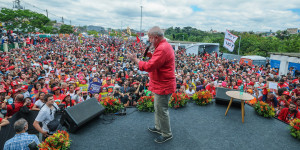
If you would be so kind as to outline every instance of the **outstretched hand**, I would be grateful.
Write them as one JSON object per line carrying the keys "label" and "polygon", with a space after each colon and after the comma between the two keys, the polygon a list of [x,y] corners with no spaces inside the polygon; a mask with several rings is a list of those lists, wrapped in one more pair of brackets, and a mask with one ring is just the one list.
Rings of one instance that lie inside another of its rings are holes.
{"label": "outstretched hand", "polygon": [[127,52],[126,54],[127,58],[128,58],[132,61],[136,63],[138,63],[139,60],[137,58],[137,54],[136,53],[132,53],[128,51]]}

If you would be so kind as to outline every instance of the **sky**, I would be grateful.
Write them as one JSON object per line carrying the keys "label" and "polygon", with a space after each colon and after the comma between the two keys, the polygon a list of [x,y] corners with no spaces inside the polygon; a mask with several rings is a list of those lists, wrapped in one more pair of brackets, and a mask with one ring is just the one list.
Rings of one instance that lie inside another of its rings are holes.
{"label": "sky", "polygon": [[[117,29],[130,27],[131,29],[140,30],[141,12],[141,5],[143,14],[142,21],[142,29],[147,30],[153,26],[160,26],[161,28],[190,26],[202,30],[207,31],[211,29],[219,31],[225,31],[226,29],[240,31],[271,31],[284,30],[287,28],[300,28],[300,0],[20,0],[25,7],[38,12],[46,14],[45,9],[49,10],[49,19],[61,20],[62,15],[66,19],[65,23],[69,24],[71,19],[71,24],[76,26],[91,25],[98,25],[107,28],[112,28]],[[0,0],[0,7],[12,7],[12,0]]]}

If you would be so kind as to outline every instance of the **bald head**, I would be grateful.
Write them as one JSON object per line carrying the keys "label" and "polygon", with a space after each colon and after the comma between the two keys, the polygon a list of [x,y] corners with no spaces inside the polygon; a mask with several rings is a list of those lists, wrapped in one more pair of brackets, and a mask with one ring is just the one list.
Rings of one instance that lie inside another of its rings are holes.
{"label": "bald head", "polygon": [[164,33],[163,32],[158,26],[156,26],[152,27],[148,32],[148,35],[153,36],[164,37]]}
{"label": "bald head", "polygon": [[24,96],[21,94],[19,94],[15,97],[16,101],[23,102]]}

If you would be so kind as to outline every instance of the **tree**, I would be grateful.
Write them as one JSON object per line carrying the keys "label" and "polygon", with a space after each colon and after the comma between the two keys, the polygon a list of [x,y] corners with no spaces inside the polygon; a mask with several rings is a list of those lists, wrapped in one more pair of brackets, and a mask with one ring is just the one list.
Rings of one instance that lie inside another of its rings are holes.
{"label": "tree", "polygon": [[12,30],[19,30],[23,32],[28,32],[43,31],[44,26],[50,21],[45,15],[41,14],[28,10],[24,10],[18,9],[20,10],[15,10],[4,8],[2,8],[0,12],[0,21],[6,23],[6,28]]}
{"label": "tree", "polygon": [[59,32],[65,34],[70,34],[74,32],[73,29],[74,28],[70,25],[62,24],[64,25],[61,25]]}

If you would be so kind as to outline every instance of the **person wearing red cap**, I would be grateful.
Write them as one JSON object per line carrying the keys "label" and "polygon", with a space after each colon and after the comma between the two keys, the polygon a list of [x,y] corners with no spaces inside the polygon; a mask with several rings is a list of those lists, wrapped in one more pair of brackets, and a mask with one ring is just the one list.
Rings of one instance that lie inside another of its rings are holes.
{"label": "person wearing red cap", "polygon": [[68,108],[73,106],[77,104],[76,103],[75,100],[71,100],[71,97],[69,93],[68,95],[66,95],[62,101],[62,104],[65,104],[65,108]]}
{"label": "person wearing red cap", "polygon": [[288,91],[284,91],[282,95],[282,96],[279,97],[279,101],[278,106],[279,104],[278,108],[279,112],[282,108],[284,108],[288,107],[291,102],[292,101],[290,97],[290,93]]}
{"label": "person wearing red cap", "polygon": [[59,105],[65,96],[66,95],[61,94],[61,91],[59,87],[57,86],[55,86],[55,88],[54,86],[52,90],[54,94],[53,97],[53,98],[56,104]]}
{"label": "person wearing red cap", "polygon": [[115,85],[112,83],[111,82],[111,78],[109,77],[108,79],[107,77],[106,84],[103,85],[103,87],[106,87],[108,91],[108,93],[113,93],[113,89]]}

